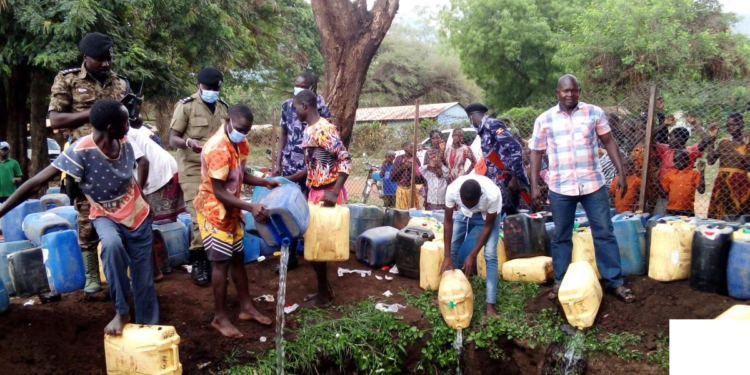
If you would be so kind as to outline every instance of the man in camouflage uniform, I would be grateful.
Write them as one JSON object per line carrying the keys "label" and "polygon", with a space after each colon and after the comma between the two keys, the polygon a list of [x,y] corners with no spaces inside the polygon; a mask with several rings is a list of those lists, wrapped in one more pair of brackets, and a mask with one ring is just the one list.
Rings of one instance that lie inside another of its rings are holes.
{"label": "man in camouflage uniform", "polygon": [[[71,144],[80,138],[93,132],[89,119],[90,110],[95,101],[103,98],[121,100],[130,90],[130,85],[126,77],[117,74],[110,70],[113,62],[112,52],[113,42],[109,36],[98,33],[89,33],[79,42],[79,49],[83,56],[83,62],[80,68],[72,68],[60,71],[57,75],[52,86],[50,102],[48,110],[52,129],[69,129]],[[83,254],[86,276],[85,295],[91,295],[102,291],[99,269],[97,250],[99,238],[89,219],[90,204],[84,195],[72,186],[70,186],[72,201],[79,213],[77,221],[78,233],[78,241]]]}
{"label": "man in camouflage uniform", "polygon": [[[503,214],[510,215],[518,213],[519,200],[521,189],[526,189],[529,185],[528,177],[522,161],[522,146],[513,136],[507,126],[502,122],[487,115],[488,107],[478,103],[473,103],[466,107],[472,126],[477,129],[477,133],[481,140],[481,146],[487,169],[486,176],[492,180],[500,188],[503,198]],[[505,166],[505,171],[499,168],[486,158],[492,151],[496,152]],[[498,176],[502,176],[507,174],[510,178],[497,179]]]}
{"label": "man in camouflage uniform", "polygon": [[219,129],[228,115],[228,105],[223,101],[218,99],[223,77],[217,69],[209,67],[201,70],[198,74],[197,92],[190,96],[180,99],[176,105],[170,126],[171,130],[169,142],[171,146],[177,149],[177,155],[179,178],[185,201],[193,223],[193,237],[190,247],[190,261],[193,266],[191,273],[194,284],[201,286],[209,285],[211,277],[211,264],[206,256],[202,239],[197,223],[196,211],[193,205],[193,200],[197,194],[201,176],[201,153],[203,144]]}

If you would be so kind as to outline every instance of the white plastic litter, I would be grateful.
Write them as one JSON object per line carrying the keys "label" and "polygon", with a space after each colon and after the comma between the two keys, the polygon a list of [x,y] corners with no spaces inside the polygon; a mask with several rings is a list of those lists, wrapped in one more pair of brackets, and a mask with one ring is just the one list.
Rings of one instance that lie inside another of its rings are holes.
{"label": "white plastic litter", "polygon": [[295,303],[295,304],[292,305],[284,308],[284,312],[285,314],[289,314],[295,311],[299,306],[299,305]]}
{"label": "white plastic litter", "polygon": [[389,281],[393,280],[393,277],[391,277],[386,275],[385,278],[385,280]]}
{"label": "white plastic litter", "polygon": [[377,275],[375,276],[377,280],[383,280],[383,277]]}
{"label": "white plastic litter", "polygon": [[268,339],[264,336],[261,336],[259,340],[260,340],[261,343],[265,343],[267,340]]}
{"label": "white plastic litter", "polygon": [[382,294],[386,297],[391,297],[393,295],[391,291],[389,290],[388,290]]}
{"label": "white plastic litter", "polygon": [[275,300],[273,295],[267,294],[268,295],[264,295],[254,298],[254,301],[261,302],[263,301],[268,302],[274,302]]}
{"label": "white plastic litter", "polygon": [[377,303],[375,307],[378,310],[385,312],[389,312],[396,313],[400,308],[404,308],[405,306],[396,303],[396,304],[387,305],[382,303]]}
{"label": "white plastic litter", "polygon": [[257,258],[257,262],[261,262],[265,260],[267,258],[264,256],[260,256]]}
{"label": "white plastic litter", "polygon": [[184,270],[188,273],[191,273],[192,271],[192,265],[184,265],[182,266]]}
{"label": "white plastic litter", "polygon": [[399,274],[399,272],[397,266],[394,265],[389,271],[391,274]]}
{"label": "white plastic litter", "polygon": [[352,273],[357,273],[361,275],[361,277],[370,276],[373,272],[369,270],[352,270],[344,268],[338,268],[338,276],[341,277],[345,274]]}
{"label": "white plastic litter", "polygon": [[25,306],[33,306],[35,303],[35,301],[31,299],[27,301],[22,305]]}

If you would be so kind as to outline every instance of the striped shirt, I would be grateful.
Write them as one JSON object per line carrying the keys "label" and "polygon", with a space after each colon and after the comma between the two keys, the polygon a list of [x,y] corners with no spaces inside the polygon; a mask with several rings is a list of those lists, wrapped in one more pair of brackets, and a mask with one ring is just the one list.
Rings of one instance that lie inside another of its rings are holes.
{"label": "striped shirt", "polygon": [[557,105],[540,115],[535,121],[533,133],[529,147],[533,150],[546,150],[549,157],[549,188],[556,193],[570,196],[591,194],[602,188],[605,183],[598,157],[598,137],[611,131],[604,112],[601,108],[580,101],[577,106],[569,116]]}

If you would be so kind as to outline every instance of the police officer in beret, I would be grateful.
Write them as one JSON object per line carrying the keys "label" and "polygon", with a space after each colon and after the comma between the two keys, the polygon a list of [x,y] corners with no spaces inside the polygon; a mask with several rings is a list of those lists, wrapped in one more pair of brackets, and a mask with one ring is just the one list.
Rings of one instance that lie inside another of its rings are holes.
{"label": "police officer in beret", "polygon": [[[69,131],[71,145],[78,139],[93,132],[89,119],[90,109],[96,101],[102,98],[120,100],[131,91],[127,78],[112,71],[113,59],[113,41],[109,36],[96,32],[85,35],[79,43],[79,50],[83,56],[83,62],[80,68],[72,68],[60,71],[55,78],[51,90],[51,96],[48,111],[52,129]],[[75,188],[69,188],[73,203],[79,213],[77,221],[78,231],[78,241],[83,255],[86,274],[85,295],[90,296],[102,291],[99,269],[99,259],[97,255],[98,236],[89,219],[90,204],[83,194]],[[71,179],[67,184],[73,183]]]}
{"label": "police officer in beret", "polygon": [[[185,201],[193,223],[197,223],[196,211],[193,205],[193,200],[197,194],[201,176],[201,153],[203,144],[217,131],[228,116],[228,105],[219,98],[223,77],[216,68],[208,67],[201,70],[197,76],[197,92],[190,96],[180,99],[176,105],[170,127],[170,135],[169,144],[177,149],[179,178]],[[196,285],[203,286],[210,284],[211,274],[211,265],[205,253],[201,235],[197,225],[193,225],[193,236],[190,245],[190,262],[193,266],[191,273],[193,281]]]}
{"label": "police officer in beret", "polygon": [[[477,134],[480,138],[482,153],[485,158],[487,169],[486,175],[500,188],[503,196],[503,214],[510,215],[518,213],[520,201],[520,194],[522,189],[528,189],[529,180],[522,161],[522,145],[514,138],[506,124],[487,115],[488,108],[480,103],[472,103],[465,108],[472,126],[477,130]],[[501,169],[486,158],[492,151],[496,152],[504,165],[505,171]]]}

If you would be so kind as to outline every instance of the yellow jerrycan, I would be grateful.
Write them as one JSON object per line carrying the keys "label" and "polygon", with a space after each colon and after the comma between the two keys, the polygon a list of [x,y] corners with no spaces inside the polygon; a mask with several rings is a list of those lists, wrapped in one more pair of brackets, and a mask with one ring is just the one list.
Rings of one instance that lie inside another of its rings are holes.
{"label": "yellow jerrycan", "polygon": [[446,323],[453,329],[463,329],[468,327],[472,319],[474,298],[472,289],[468,280],[461,270],[448,270],[443,273],[438,292],[438,300],[441,313]]}
{"label": "yellow jerrycan", "polygon": [[324,207],[320,204],[309,204],[310,217],[310,221],[308,229],[304,237],[305,242],[304,251],[304,258],[308,261],[326,262],[331,261],[346,261],[349,257],[349,236],[350,214],[349,210],[346,206],[337,205],[333,207]]}
{"label": "yellow jerrycan", "polygon": [[597,278],[598,279],[602,279],[596,263],[594,243],[592,233],[589,228],[578,228],[573,232],[572,239],[573,246],[572,253],[571,263],[579,261],[585,261],[591,264]]}
{"label": "yellow jerrycan", "polygon": [[733,240],[750,240],[750,227],[746,227],[744,226],[736,230],[733,234]]}
{"label": "yellow jerrycan", "polygon": [[652,229],[651,238],[648,277],[658,281],[671,281],[687,279],[690,274],[693,233],[696,225],[692,222],[682,221],[674,221],[666,223],[659,223]]}
{"label": "yellow jerrycan", "polygon": [[536,257],[516,259],[505,262],[502,267],[502,276],[505,281],[517,281],[534,283],[539,284],[545,284],[552,280],[554,276],[554,272],[551,257],[543,256]]}
{"label": "yellow jerrycan", "polygon": [[[500,238],[498,240],[497,249],[498,271],[498,275],[502,277],[502,271],[504,263],[507,261],[507,258],[505,250],[504,239],[502,234],[500,234]],[[484,246],[480,251],[477,256],[476,262],[477,266],[477,273],[481,278],[486,280],[486,262],[484,256]]]}
{"label": "yellow jerrycan", "polygon": [[585,261],[578,261],[570,264],[560,286],[558,293],[558,298],[570,325],[580,329],[592,327],[600,306],[603,294],[602,288],[595,273],[589,262]]}
{"label": "yellow jerrycan", "polygon": [[[102,248],[102,244],[103,243],[99,242],[97,248],[97,255],[99,259],[99,267],[100,279],[102,283],[107,283],[106,277],[103,269],[104,265],[104,263],[101,258]],[[128,278],[130,278],[130,271],[129,266],[126,270]]]}
{"label": "yellow jerrycan", "polygon": [[435,236],[436,241],[438,239],[442,240],[444,231],[443,228],[443,224],[438,221],[434,218],[430,217],[415,217],[410,219],[408,226],[414,226],[431,230]]}
{"label": "yellow jerrycan", "polygon": [[182,374],[182,366],[179,360],[178,344],[180,343],[180,338],[174,327],[169,326],[132,324],[126,324],[121,335],[117,336],[105,335],[104,342],[107,374],[129,375],[154,374],[162,375],[173,374]]}
{"label": "yellow jerrycan", "polygon": [[442,239],[423,243],[420,252],[420,287],[424,289],[439,290],[441,280],[440,269],[444,259],[444,243]]}
{"label": "yellow jerrycan", "polygon": [[716,318],[714,319],[721,319],[742,320],[746,320],[750,319],[750,306],[746,305],[734,305]]}

